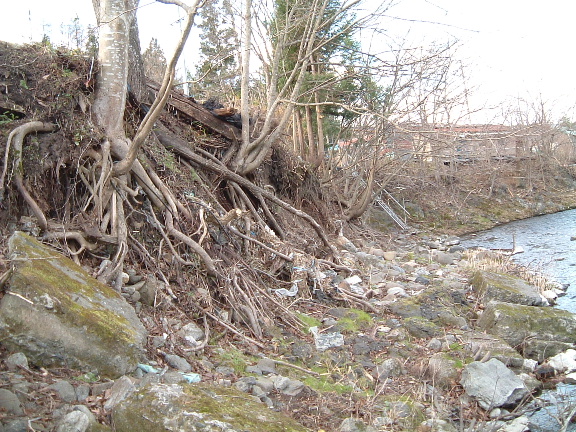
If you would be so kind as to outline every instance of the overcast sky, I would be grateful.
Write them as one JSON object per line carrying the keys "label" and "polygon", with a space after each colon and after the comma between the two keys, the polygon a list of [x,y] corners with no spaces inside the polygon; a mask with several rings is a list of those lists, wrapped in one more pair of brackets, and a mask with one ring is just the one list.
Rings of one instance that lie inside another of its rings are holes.
{"label": "overcast sky", "polygon": [[[576,1],[564,0],[548,0],[544,2],[528,2],[524,0],[395,0],[395,6],[388,11],[389,19],[383,24],[391,33],[408,38],[416,44],[426,44],[434,40],[445,41],[454,37],[462,42],[458,54],[467,65],[470,84],[475,90],[472,105],[497,108],[471,120],[489,121],[498,111],[498,107],[502,101],[520,98],[536,101],[541,98],[556,120],[565,114],[576,121],[576,81],[575,77],[576,62],[572,47],[573,20],[576,15]],[[83,25],[94,23],[92,2],[88,0],[28,0],[11,3],[10,8],[5,8],[0,33],[0,40],[21,43],[40,40],[44,33],[50,34],[53,41],[63,40],[62,24],[69,24],[77,16]],[[169,56],[175,43],[180,26],[178,19],[183,15],[176,6],[158,4],[150,0],[141,0],[139,19],[142,49],[147,47],[151,37],[157,37]],[[195,44],[189,44],[186,57],[191,64],[195,52]]]}

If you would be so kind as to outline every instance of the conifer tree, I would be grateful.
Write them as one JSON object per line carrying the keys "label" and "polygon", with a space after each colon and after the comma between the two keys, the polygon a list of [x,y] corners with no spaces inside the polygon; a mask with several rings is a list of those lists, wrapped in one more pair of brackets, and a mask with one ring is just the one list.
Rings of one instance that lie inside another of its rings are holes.
{"label": "conifer tree", "polygon": [[192,86],[192,95],[200,100],[215,99],[232,101],[238,97],[239,87],[239,75],[238,62],[239,44],[238,35],[235,28],[235,16],[230,0],[218,0],[208,3],[202,8],[199,14],[202,21],[199,25],[201,32],[200,50],[201,54],[200,61],[196,71],[195,81],[201,84]]}

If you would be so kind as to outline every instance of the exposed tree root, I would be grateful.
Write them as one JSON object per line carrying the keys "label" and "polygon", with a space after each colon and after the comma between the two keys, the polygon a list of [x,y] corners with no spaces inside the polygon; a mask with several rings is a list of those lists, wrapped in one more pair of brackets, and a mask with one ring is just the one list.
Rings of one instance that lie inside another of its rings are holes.
{"label": "exposed tree root", "polygon": [[35,132],[51,132],[57,129],[57,125],[50,123],[46,123],[38,121],[32,121],[24,124],[14,129],[9,135],[7,140],[4,158],[4,166],[2,174],[0,178],[0,202],[2,199],[5,186],[4,187],[5,178],[7,173],[10,145],[13,141],[14,153],[14,181],[20,193],[31,209],[38,222],[39,227],[44,231],[48,228],[47,220],[43,212],[40,207],[25,187],[23,180],[22,154],[23,148],[23,141],[28,134]]}
{"label": "exposed tree root", "polygon": [[250,181],[223,166],[201,156],[192,150],[187,143],[172,134],[166,128],[160,127],[155,132],[159,140],[165,147],[174,151],[180,155],[199,165],[216,173],[223,177],[236,183],[244,187],[256,196],[260,196],[270,201],[293,214],[307,221],[314,229],[326,247],[332,252],[333,256],[337,256],[337,252],[334,247],[330,242],[321,226],[308,214],[295,208],[264,189],[259,187]]}

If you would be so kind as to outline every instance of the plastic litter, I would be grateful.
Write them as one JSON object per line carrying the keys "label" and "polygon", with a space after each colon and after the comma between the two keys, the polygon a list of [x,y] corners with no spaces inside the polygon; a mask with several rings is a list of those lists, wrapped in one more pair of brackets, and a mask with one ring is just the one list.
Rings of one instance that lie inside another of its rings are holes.
{"label": "plastic litter", "polygon": [[146,373],[159,373],[159,371],[157,369],[150,365],[144,364],[138,364],[137,367]]}
{"label": "plastic litter", "polygon": [[182,375],[187,382],[190,383],[197,383],[201,381],[201,377],[199,374],[195,373],[185,373],[187,374],[182,374]]}
{"label": "plastic litter", "polygon": [[290,290],[288,290],[284,288],[274,290],[275,293],[282,296],[286,296],[293,297],[297,295],[298,291],[298,283],[302,281],[301,279],[297,280],[293,280]]}

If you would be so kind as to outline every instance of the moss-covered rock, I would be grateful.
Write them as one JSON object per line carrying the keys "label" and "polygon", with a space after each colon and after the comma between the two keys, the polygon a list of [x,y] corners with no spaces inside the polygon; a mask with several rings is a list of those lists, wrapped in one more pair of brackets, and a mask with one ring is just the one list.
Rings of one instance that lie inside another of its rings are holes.
{"label": "moss-covered rock", "polygon": [[409,333],[413,336],[417,338],[430,338],[438,336],[443,333],[443,329],[434,323],[425,318],[421,317],[409,317],[404,320],[404,326]]}
{"label": "moss-covered rock", "polygon": [[120,294],[96,280],[74,262],[22,232],[17,232],[8,240],[13,271],[7,283],[8,291],[0,303],[0,342],[10,350],[24,352],[32,363],[44,367],[61,366],[96,372],[103,376],[116,377],[131,372],[142,358],[146,332],[133,309]]}
{"label": "moss-covered rock", "polygon": [[441,326],[447,326],[460,328],[468,324],[465,318],[469,313],[471,309],[466,300],[465,292],[441,286],[428,288],[416,296],[400,299],[396,302],[389,305],[392,312],[404,318],[415,318],[418,320],[425,319]]}
{"label": "moss-covered rock", "polygon": [[524,364],[524,358],[506,342],[496,336],[474,331],[461,332],[460,337],[468,353],[478,359],[488,356],[491,358],[496,358],[508,367],[521,368]]}
{"label": "moss-covered rock", "polygon": [[520,305],[510,303],[493,301],[489,303],[477,323],[479,328],[499,337],[521,352],[527,357],[541,361],[547,358],[574,346],[576,342],[576,315],[564,310],[547,307],[540,307]]}
{"label": "moss-covered rock", "polygon": [[542,306],[548,306],[547,301],[541,296],[537,287],[529,284],[524,280],[511,275],[480,270],[475,272],[471,279],[471,283],[474,289],[479,295],[482,302],[487,303],[493,300],[498,301],[525,305]]}
{"label": "moss-covered rock", "polygon": [[139,432],[194,431],[229,432],[243,431],[258,432],[304,432],[308,430],[285,415],[271,410],[254,398],[234,389],[206,384],[186,385],[152,384],[141,389],[120,403],[111,413],[116,432]]}

